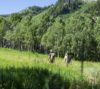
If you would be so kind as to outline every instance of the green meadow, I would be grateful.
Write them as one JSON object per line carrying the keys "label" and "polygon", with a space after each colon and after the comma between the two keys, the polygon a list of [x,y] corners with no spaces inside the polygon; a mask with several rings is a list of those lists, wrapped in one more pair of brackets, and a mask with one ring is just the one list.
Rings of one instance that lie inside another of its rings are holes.
{"label": "green meadow", "polygon": [[[18,12],[14,11],[15,13],[1,15],[1,12],[0,15],[0,89],[100,89],[100,0],[56,0],[55,4],[50,5],[42,7],[38,6],[30,6]],[[64,56],[66,52],[74,55],[74,58],[68,66],[66,64],[64,61],[63,56]],[[54,53],[56,53],[57,57],[55,59],[54,63],[49,63],[48,59],[48,55],[47,53],[52,49]],[[42,0],[36,2],[43,4],[43,3],[39,2],[44,0]],[[34,3],[35,0],[33,0]],[[5,5],[8,6],[10,5]],[[14,4],[12,7],[13,8]],[[6,10],[1,10],[4,11]]]}
{"label": "green meadow", "polygon": [[48,55],[46,54],[40,54],[35,52],[21,51],[10,49],[4,48],[0,48],[0,89],[99,89],[100,85],[100,63],[90,62],[84,62],[83,71],[83,77],[81,74],[81,62],[73,60],[69,66],[67,67],[65,63],[64,62],[63,58],[60,58],[56,57],[55,63],[51,64],[48,62]]}

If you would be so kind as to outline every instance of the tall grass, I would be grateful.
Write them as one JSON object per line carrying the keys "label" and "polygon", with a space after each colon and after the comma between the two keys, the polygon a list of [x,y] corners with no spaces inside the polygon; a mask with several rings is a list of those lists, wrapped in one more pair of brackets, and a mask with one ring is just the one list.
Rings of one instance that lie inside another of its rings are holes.
{"label": "tall grass", "polygon": [[0,89],[100,89],[100,63],[86,62],[84,64],[84,76],[85,77],[81,78],[81,72],[80,74],[81,67],[80,69],[81,63],[77,61],[73,61],[68,68],[66,65],[62,59],[63,58],[56,58],[56,59],[55,63],[51,64],[48,61],[48,56],[46,55],[36,53],[26,52],[22,51],[22,52],[11,49],[0,48]]}

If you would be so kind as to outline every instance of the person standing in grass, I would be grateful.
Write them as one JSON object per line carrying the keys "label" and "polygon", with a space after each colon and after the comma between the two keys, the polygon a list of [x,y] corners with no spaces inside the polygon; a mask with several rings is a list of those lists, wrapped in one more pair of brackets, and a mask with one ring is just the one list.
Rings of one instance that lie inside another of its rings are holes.
{"label": "person standing in grass", "polygon": [[53,63],[55,59],[55,54],[51,49],[50,52],[48,56],[50,58],[48,58],[50,63]]}
{"label": "person standing in grass", "polygon": [[64,60],[67,65],[68,67],[68,65],[71,61],[73,57],[72,56],[70,53],[66,53],[64,57]]}

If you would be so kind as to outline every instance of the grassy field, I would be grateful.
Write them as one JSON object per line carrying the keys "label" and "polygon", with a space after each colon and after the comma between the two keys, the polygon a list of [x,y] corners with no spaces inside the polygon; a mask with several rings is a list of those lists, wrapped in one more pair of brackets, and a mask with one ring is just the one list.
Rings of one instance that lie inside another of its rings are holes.
{"label": "grassy field", "polygon": [[[82,80],[81,77],[81,72],[80,74],[81,68],[81,62],[73,60],[71,64],[67,67],[62,58],[56,58],[55,63],[51,64],[48,61],[48,56],[42,54],[29,52],[19,51],[11,49],[0,48],[0,89],[69,89],[74,89],[73,87],[77,87],[75,89],[100,89],[100,63],[90,62],[84,62],[84,79]],[[38,74],[39,80],[39,84],[42,86],[31,86],[38,83],[34,82],[35,83],[30,85],[30,84],[28,80],[31,79],[31,83],[33,80],[31,78],[21,81],[22,80],[16,80],[18,77],[19,79],[21,78],[20,73],[23,75],[24,75],[25,78],[22,79],[24,79],[29,76],[30,76],[34,77],[30,74],[35,74],[34,81],[38,79],[35,79]],[[41,83],[40,82],[40,78],[42,83],[42,80],[43,82],[42,76],[44,76],[48,75],[49,79],[48,78],[45,80],[45,77],[44,79],[45,81],[52,79],[51,80],[53,81],[54,77],[56,82],[50,82],[50,83],[48,86],[48,83],[44,83],[44,85],[43,87]],[[17,82],[21,82],[20,83],[18,88],[18,85],[16,86],[15,87],[16,83],[14,85],[11,80],[10,83],[10,85],[7,81],[9,80],[9,78],[13,80],[15,83],[15,79]],[[85,80],[84,84],[77,83],[77,81],[79,82]],[[89,86],[83,88],[82,86],[86,83]],[[54,87],[48,88],[48,87],[51,83],[52,86],[54,83]],[[29,83],[29,88],[28,86],[25,82],[25,84],[23,84],[23,81]],[[15,74],[17,77],[12,78],[12,73],[15,77]],[[33,73],[34,69],[35,70],[37,74],[36,76],[35,72]],[[2,76],[7,77],[3,79],[2,78]],[[70,82],[69,85],[66,85],[69,81]],[[68,88],[64,87],[63,86],[69,86]],[[63,88],[60,88],[60,87],[62,83],[62,87]],[[7,75],[10,75],[10,78],[9,76]],[[52,75],[52,77],[49,76]],[[53,76],[57,75],[56,76],[56,77]],[[63,84],[62,82],[64,80]],[[74,83],[71,82],[75,81],[74,82]],[[5,83],[6,85],[3,84]],[[64,84],[65,82],[65,85],[63,85]],[[26,73],[27,71],[27,75]],[[49,72],[46,72],[47,71]],[[58,76],[60,77],[57,77]],[[3,83],[2,81],[3,80]],[[67,80],[67,83],[66,82]],[[21,83],[22,82],[22,85]]]}

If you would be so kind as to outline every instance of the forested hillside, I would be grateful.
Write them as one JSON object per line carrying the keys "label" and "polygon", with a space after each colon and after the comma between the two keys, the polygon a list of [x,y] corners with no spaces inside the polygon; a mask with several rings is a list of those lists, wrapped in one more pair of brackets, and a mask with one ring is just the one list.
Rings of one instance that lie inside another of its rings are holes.
{"label": "forested hillside", "polygon": [[28,9],[23,10],[18,13],[14,13],[9,15],[0,16],[0,47],[4,47],[17,49],[21,50],[38,51],[36,52],[46,53],[51,49],[53,49],[56,53],[58,56],[62,56],[66,53],[64,52],[69,52],[74,54],[75,59],[83,59],[95,61],[100,61],[100,15],[100,0],[93,2],[85,3],[80,0],[69,0],[67,3],[67,0],[58,0],[58,2],[54,5],[42,8],[37,6],[26,8]]}

